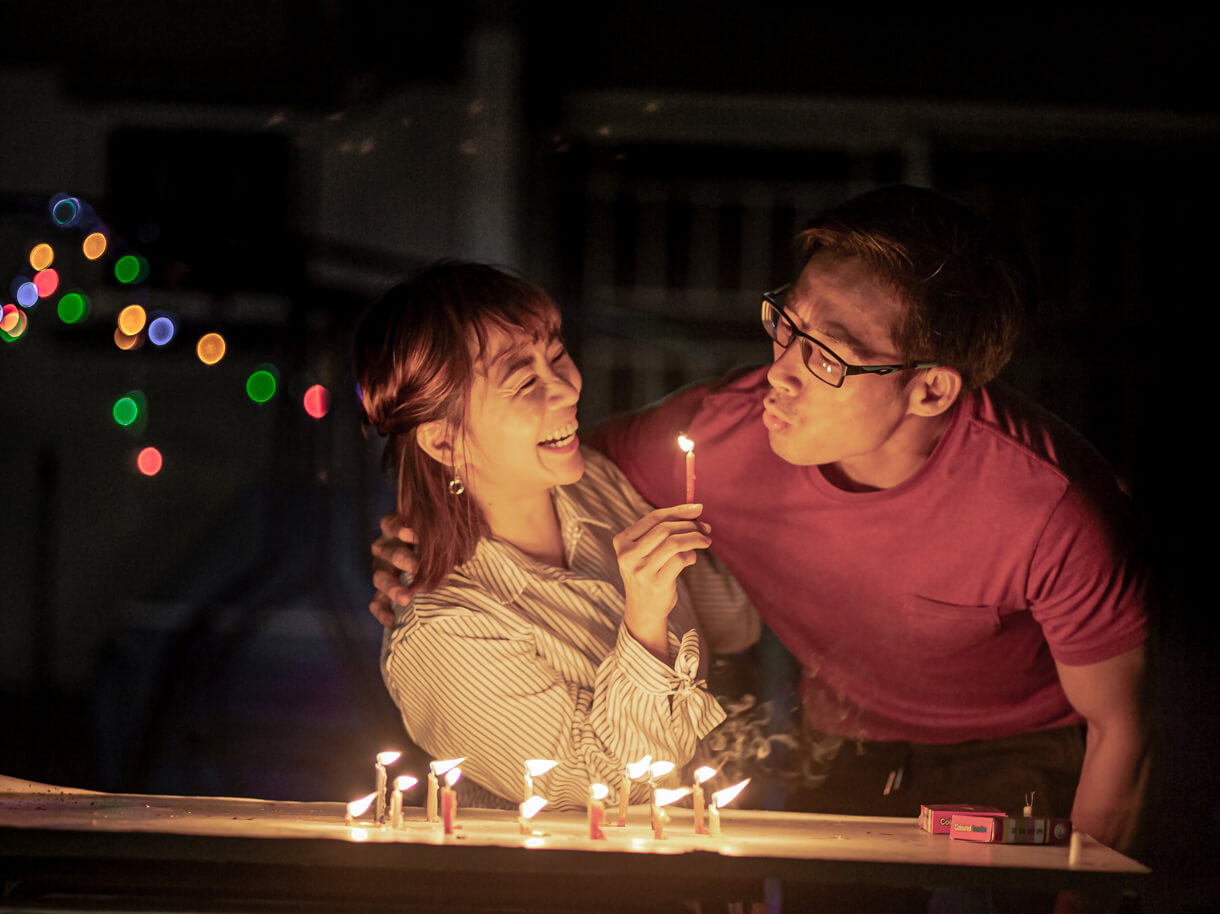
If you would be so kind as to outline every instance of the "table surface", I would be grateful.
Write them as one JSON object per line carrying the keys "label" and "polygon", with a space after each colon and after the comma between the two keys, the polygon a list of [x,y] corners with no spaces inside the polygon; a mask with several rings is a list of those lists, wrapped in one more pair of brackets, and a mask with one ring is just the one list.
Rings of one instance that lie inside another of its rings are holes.
{"label": "table surface", "polygon": [[605,840],[590,840],[583,812],[541,812],[531,823],[536,835],[522,836],[514,813],[498,810],[459,810],[457,833],[447,838],[439,824],[425,822],[420,808],[406,808],[402,829],[377,826],[367,819],[346,827],[342,802],[291,802],[233,798],[122,795],[73,790],[0,776],[0,861],[28,872],[79,864],[79,869],[172,863],[181,869],[192,864],[360,870],[368,878],[419,873],[481,876],[494,873],[530,878],[599,878],[624,887],[637,878],[664,877],[676,884],[704,886],[771,879],[826,883],[863,882],[895,886],[951,885],[1138,893],[1149,871],[1144,866],[1085,837],[1081,862],[1069,865],[1067,847],[980,844],[922,832],[914,819],[852,817],[723,809],[721,837],[694,835],[691,809],[672,808],[663,839],[653,837],[647,806],[631,807],[627,827],[607,826]]}

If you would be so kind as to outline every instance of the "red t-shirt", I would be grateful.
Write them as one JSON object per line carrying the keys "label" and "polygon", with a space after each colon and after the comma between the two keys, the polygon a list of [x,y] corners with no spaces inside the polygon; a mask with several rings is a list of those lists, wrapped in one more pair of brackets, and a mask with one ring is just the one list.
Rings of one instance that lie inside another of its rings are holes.
{"label": "red t-shirt", "polygon": [[853,738],[939,743],[1014,735],[1081,721],[1062,691],[1054,662],[1081,666],[1106,660],[1142,643],[1147,631],[1147,575],[1129,507],[1104,459],[1066,424],[999,383],[962,396],[934,453],[915,475],[894,488],[857,494],[830,485],[818,468],[788,464],[772,452],[760,413],[768,385],[763,368],[677,393],[651,408],[613,420],[597,431],[593,443],[610,455],[649,502],[663,506],[684,501],[684,459],[675,438],[684,429],[696,443],[696,495],[712,528],[713,548],[741,582],[763,617],[805,669],[802,687],[806,716],[819,729]]}

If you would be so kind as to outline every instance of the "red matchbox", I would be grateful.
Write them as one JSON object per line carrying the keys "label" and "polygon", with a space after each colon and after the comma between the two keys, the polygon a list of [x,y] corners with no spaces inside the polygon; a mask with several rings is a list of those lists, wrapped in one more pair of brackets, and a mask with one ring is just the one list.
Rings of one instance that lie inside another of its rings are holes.
{"label": "red matchbox", "polygon": [[921,810],[919,818],[919,828],[932,834],[950,834],[952,816],[955,814],[969,814],[981,816],[1003,816],[1004,812],[996,807],[965,804],[940,804],[936,805],[921,805]]}
{"label": "red matchbox", "polygon": [[1067,845],[1073,828],[1069,819],[1042,817],[1021,817],[960,814],[952,815],[949,833],[954,839],[996,843]]}

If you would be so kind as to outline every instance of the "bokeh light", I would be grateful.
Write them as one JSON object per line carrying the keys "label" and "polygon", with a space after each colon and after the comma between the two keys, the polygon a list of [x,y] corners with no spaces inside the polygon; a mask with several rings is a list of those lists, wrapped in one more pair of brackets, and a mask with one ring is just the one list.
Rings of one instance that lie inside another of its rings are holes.
{"label": "bokeh light", "polygon": [[137,257],[133,255],[124,255],[115,262],[114,269],[114,273],[115,277],[120,283],[129,284],[135,281],[139,271],[139,263]]}
{"label": "bokeh light", "polygon": [[312,418],[320,419],[328,413],[330,405],[330,393],[322,384],[315,384],[306,391],[303,398],[304,409]]}
{"label": "bokeh light", "polygon": [[219,333],[211,332],[199,338],[196,349],[198,358],[206,365],[215,365],[223,358],[226,350],[226,344],[224,339]]}
{"label": "bokeh light", "polygon": [[112,409],[112,414],[116,423],[124,427],[130,426],[140,417],[142,396],[137,399],[133,392],[116,400]]}
{"label": "bokeh light", "polygon": [[139,347],[141,340],[140,335],[131,335],[125,334],[121,329],[116,328],[114,335],[114,339],[116,346],[120,349],[125,351],[132,350]]}
{"label": "bokeh light", "polygon": [[17,306],[11,303],[6,303],[0,311],[0,330],[7,332],[13,331],[18,325],[21,312]]}
{"label": "bokeh light", "polygon": [[37,287],[33,281],[24,281],[18,288],[15,295],[18,304],[27,308],[37,303],[39,296],[39,292]]}
{"label": "bokeh light", "polygon": [[89,309],[89,301],[87,296],[80,292],[71,292],[62,296],[57,306],[58,315],[62,322],[71,324],[80,322],[86,317]]}
{"label": "bokeh light", "polygon": [[36,271],[41,271],[50,267],[54,259],[54,251],[51,245],[46,243],[39,243],[30,251],[29,261],[32,268]]}
{"label": "bokeh light", "polygon": [[144,329],[147,319],[147,315],[144,308],[137,304],[131,304],[122,309],[118,317],[118,328],[125,336],[134,336]]}
{"label": "bokeh light", "polygon": [[48,268],[37,272],[32,282],[36,288],[40,298],[46,298],[53,294],[57,289],[59,284],[59,277],[58,272],[54,269]]}
{"label": "bokeh light", "polygon": [[166,312],[155,312],[148,324],[148,338],[155,346],[164,346],[172,340],[177,330],[177,322],[174,316]]}
{"label": "bokeh light", "polygon": [[82,251],[85,257],[90,260],[95,260],[101,257],[105,253],[107,246],[107,240],[105,235],[100,232],[94,232],[87,236],[82,243]]}
{"label": "bokeh light", "polygon": [[51,198],[50,209],[53,220],[62,227],[68,227],[74,225],[79,219],[81,211],[80,201],[76,198],[60,193]]}
{"label": "bokeh light", "polygon": [[249,377],[246,384],[247,395],[256,403],[264,403],[270,400],[275,394],[278,381],[274,369],[270,366],[257,368]]}
{"label": "bokeh light", "polygon": [[150,446],[145,448],[139,452],[137,459],[137,466],[140,472],[147,476],[154,476],[162,469],[163,463],[162,455],[158,449]]}
{"label": "bokeh light", "polygon": [[0,329],[0,338],[5,342],[14,342],[25,334],[28,326],[28,319],[25,312],[18,312],[18,319],[15,327],[10,331]]}

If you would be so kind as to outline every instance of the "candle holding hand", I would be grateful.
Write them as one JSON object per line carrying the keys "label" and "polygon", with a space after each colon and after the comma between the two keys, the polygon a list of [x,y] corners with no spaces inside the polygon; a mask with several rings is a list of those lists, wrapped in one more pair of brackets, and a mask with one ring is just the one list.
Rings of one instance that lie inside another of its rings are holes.
{"label": "candle holding hand", "polygon": [[445,778],[446,783],[441,792],[441,815],[444,835],[451,835],[455,827],[457,804],[456,792],[453,788],[461,777],[461,768],[454,767],[446,773]]}
{"label": "candle holding hand", "polygon": [[677,437],[678,445],[685,454],[685,502],[689,504],[694,503],[695,496],[694,489],[695,480],[694,449],[694,442],[683,432]]}

